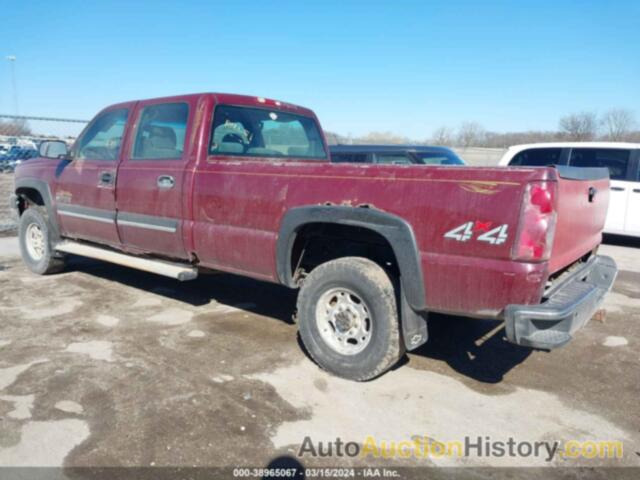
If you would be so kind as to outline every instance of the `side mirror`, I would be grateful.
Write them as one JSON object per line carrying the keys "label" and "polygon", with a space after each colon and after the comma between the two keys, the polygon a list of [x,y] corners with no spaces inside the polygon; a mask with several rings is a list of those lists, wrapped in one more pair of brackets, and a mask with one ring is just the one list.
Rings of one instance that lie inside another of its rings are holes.
{"label": "side mirror", "polygon": [[40,146],[39,150],[40,156],[47,158],[58,159],[63,158],[67,158],[69,153],[66,142],[61,141],[44,141]]}

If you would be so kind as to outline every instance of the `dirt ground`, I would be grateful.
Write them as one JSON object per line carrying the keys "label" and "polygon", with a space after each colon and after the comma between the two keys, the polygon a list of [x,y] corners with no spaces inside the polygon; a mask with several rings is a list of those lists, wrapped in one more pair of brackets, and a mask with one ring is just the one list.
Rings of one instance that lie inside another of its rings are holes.
{"label": "dirt ground", "polygon": [[14,180],[14,175],[12,174],[0,172],[0,237],[10,235],[14,235],[16,232],[16,227],[15,220],[11,215],[9,204],[9,194],[12,189]]}
{"label": "dirt ground", "polygon": [[[279,459],[291,458],[305,466],[494,466],[505,467],[640,466],[640,243],[611,238],[601,251],[615,258],[621,270],[612,293],[606,299],[607,317],[591,321],[567,347],[551,352],[533,351],[506,343],[498,322],[433,315],[430,320],[430,341],[407,357],[396,369],[369,383],[354,383],[335,378],[318,369],[305,354],[292,321],[296,293],[285,288],[226,274],[203,275],[195,281],[184,283],[96,261],[72,257],[64,273],[40,278],[28,272],[20,260],[16,237],[0,238],[0,466],[134,466],[263,467]],[[378,459],[337,456],[326,458],[296,457],[306,436],[314,442],[352,441],[361,445],[370,434],[378,441],[402,441],[418,437],[436,441],[459,440],[466,436],[520,441],[619,440],[625,443],[623,459],[579,459],[527,457],[497,457]],[[8,175],[0,175],[5,188],[13,179]],[[608,476],[597,470],[587,470],[601,479]],[[0,210],[0,223],[4,222],[6,210]],[[546,477],[560,471],[545,469]],[[496,476],[495,471],[477,476]]]}
{"label": "dirt ground", "polygon": [[95,261],[73,258],[64,273],[40,278],[28,272],[18,257],[16,238],[2,238],[0,246],[0,465],[97,466],[265,466],[277,457],[296,456],[306,435],[315,442],[341,440],[361,443],[369,435],[392,442],[422,436],[442,441],[472,436],[529,440],[623,440],[623,459],[599,459],[481,458],[369,460],[358,458],[300,458],[302,465],[396,465],[495,466],[640,465],[640,376],[640,244],[605,245],[602,250],[616,258],[622,271],[607,301],[608,313],[604,321],[592,321],[567,347],[548,353],[514,346],[504,341],[503,331],[481,341],[498,323],[444,316],[432,316],[429,342],[394,370],[370,383],[355,383],[337,379],[318,369],[304,354],[291,319],[295,303],[295,291],[227,274],[204,275],[194,282],[184,283]]}

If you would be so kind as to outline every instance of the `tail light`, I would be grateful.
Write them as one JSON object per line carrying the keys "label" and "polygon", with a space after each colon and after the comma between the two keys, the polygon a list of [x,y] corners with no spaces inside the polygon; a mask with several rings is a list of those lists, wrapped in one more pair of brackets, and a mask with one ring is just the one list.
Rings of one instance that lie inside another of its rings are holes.
{"label": "tail light", "polygon": [[513,253],[514,259],[524,261],[544,261],[549,259],[551,252],[557,219],[556,198],[556,192],[557,186],[556,182],[532,182],[527,185],[524,195],[518,233]]}

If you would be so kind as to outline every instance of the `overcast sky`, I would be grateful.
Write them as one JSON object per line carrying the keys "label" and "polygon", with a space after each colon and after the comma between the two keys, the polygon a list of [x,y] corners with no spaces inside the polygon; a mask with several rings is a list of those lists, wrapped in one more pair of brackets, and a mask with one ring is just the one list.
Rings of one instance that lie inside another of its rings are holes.
{"label": "overcast sky", "polygon": [[468,120],[478,121],[487,129],[501,131],[556,128],[560,115],[587,109],[601,113],[611,107],[631,108],[640,117],[640,1],[528,1],[433,1],[293,1],[289,2],[236,0],[215,1],[85,2],[5,0],[0,38],[0,113],[14,113],[8,56],[14,54],[20,114],[88,118],[108,104],[126,100],[201,91],[233,92],[276,98],[314,108],[325,129],[344,134],[360,135],[372,130],[390,131],[417,139],[427,138],[440,125],[454,126]]}

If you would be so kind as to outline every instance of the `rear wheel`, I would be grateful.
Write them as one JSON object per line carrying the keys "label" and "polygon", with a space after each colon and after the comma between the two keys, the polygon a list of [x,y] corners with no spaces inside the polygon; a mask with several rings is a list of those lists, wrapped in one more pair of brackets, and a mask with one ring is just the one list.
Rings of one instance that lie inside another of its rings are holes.
{"label": "rear wheel", "polygon": [[390,278],[380,266],[366,258],[356,257],[346,257],[330,261],[317,267],[306,277],[298,298],[298,312],[300,336],[311,357],[323,368],[338,376],[359,381],[364,381],[377,377],[393,366],[403,354],[394,289]]}
{"label": "rear wheel", "polygon": [[51,244],[51,239],[50,230],[46,215],[46,210],[42,207],[33,206],[26,209],[20,218],[19,227],[19,241],[21,254],[24,262],[31,271],[37,274],[43,275],[57,272],[63,269],[64,265],[63,259],[56,257]]}

